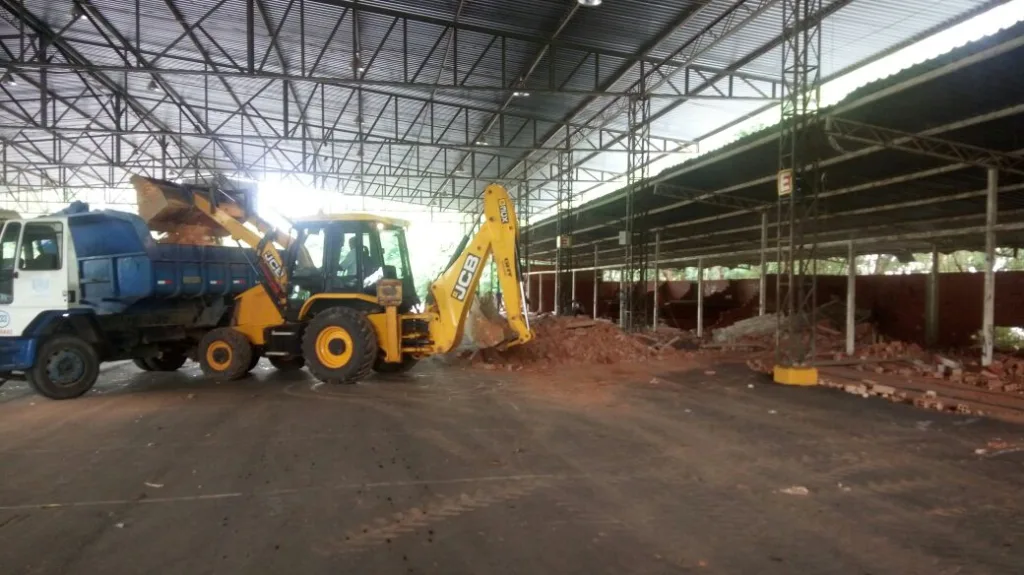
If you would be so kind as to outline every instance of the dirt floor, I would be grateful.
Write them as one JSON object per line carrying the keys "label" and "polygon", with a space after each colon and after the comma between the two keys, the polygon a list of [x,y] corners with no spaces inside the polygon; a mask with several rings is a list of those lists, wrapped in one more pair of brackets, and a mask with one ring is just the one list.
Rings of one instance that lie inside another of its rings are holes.
{"label": "dirt floor", "polygon": [[981,418],[931,412],[831,390],[776,387],[742,365],[706,365],[694,360],[567,370],[560,375],[424,365],[408,374],[343,388],[314,384],[306,372],[279,374],[264,363],[250,380],[222,385],[201,380],[194,365],[175,374],[143,374],[124,364],[105,372],[98,390],[76,401],[54,402],[33,395],[18,382],[0,389],[0,573],[108,574],[131,573],[771,573],[913,574],[1020,573],[1024,550],[1024,428]]}

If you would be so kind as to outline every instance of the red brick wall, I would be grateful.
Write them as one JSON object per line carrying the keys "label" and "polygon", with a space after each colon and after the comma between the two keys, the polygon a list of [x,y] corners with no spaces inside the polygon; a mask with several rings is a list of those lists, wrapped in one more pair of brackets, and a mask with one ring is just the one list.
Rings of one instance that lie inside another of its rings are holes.
{"label": "red brick wall", "polygon": [[[902,275],[857,276],[857,308],[871,311],[882,333],[890,337],[923,344],[927,274]],[[950,273],[940,275],[939,320],[939,344],[944,347],[965,346],[972,344],[971,336],[981,329],[983,274]],[[707,296],[705,300],[705,325],[710,327],[720,320],[732,322],[757,313],[758,280],[730,280],[725,291]],[[1001,272],[996,274],[995,321],[998,326],[1024,326],[1024,272]],[[661,316],[668,324],[691,330],[696,324],[695,292],[690,281],[662,282],[660,287],[663,304]],[[845,303],[847,278],[843,276],[820,276],[818,280],[818,303],[824,303],[834,296]],[[618,282],[600,282],[597,313],[603,317],[617,317]],[[535,311],[537,298],[538,281],[544,281],[544,311],[552,311],[554,298],[554,279],[552,274],[530,276]],[[589,313],[592,308],[593,280],[590,272],[578,272],[577,277],[577,298]],[[770,275],[767,279],[767,301],[770,312],[775,306],[775,277]],[[720,282],[709,282],[705,287],[709,293],[715,291]]]}

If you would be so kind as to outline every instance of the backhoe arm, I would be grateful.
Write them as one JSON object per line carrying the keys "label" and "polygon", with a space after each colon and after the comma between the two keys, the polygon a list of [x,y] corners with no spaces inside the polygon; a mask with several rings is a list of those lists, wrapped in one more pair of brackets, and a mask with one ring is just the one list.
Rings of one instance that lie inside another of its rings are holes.
{"label": "backhoe arm", "polygon": [[512,333],[503,344],[508,346],[529,342],[533,336],[523,304],[524,295],[517,255],[518,223],[512,202],[505,188],[497,184],[491,184],[485,189],[483,198],[484,220],[477,231],[454,261],[430,286],[433,302],[431,311],[436,317],[429,328],[437,353],[445,353],[457,347],[463,335],[466,319],[485,267],[487,257],[492,256],[497,264],[499,283],[507,316],[507,323]]}

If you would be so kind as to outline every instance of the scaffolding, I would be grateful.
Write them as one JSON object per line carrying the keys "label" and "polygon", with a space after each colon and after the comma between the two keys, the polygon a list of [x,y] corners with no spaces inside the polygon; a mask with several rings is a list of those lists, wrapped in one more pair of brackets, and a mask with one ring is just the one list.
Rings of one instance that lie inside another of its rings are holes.
{"label": "scaffolding", "polygon": [[556,207],[556,248],[554,290],[554,313],[561,314],[570,307],[572,296],[573,288],[568,286],[574,286],[573,265],[573,238],[574,218],[572,190],[572,152],[571,147],[557,154],[558,166],[558,181]]}
{"label": "scaffolding", "polygon": [[644,214],[638,205],[637,198],[643,186],[647,183],[650,158],[650,100],[646,92],[645,65],[640,63],[640,77],[629,97],[627,109],[629,154],[626,174],[627,178],[624,226],[619,236],[619,243],[623,249],[623,268],[620,283],[619,310],[619,324],[625,330],[641,330],[646,323],[646,310],[647,232]]}
{"label": "scaffolding", "polygon": [[778,320],[776,332],[776,381],[783,383],[806,382],[810,374],[800,371],[800,375],[786,376],[797,373],[815,356],[814,326],[817,246],[813,234],[817,233],[818,199],[821,183],[818,149],[814,136],[819,127],[819,111],[821,76],[821,40],[819,15],[823,0],[782,0],[783,22],[781,132],[779,153],[776,253],[778,264],[776,279],[776,309]]}

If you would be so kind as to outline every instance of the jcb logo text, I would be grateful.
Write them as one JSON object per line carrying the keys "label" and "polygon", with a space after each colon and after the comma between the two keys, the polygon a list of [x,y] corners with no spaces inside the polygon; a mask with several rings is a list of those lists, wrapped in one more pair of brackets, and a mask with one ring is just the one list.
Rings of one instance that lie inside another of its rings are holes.
{"label": "jcb logo text", "polygon": [[473,254],[467,254],[456,282],[452,296],[459,301],[464,301],[468,293],[474,275],[479,266],[481,259]]}

